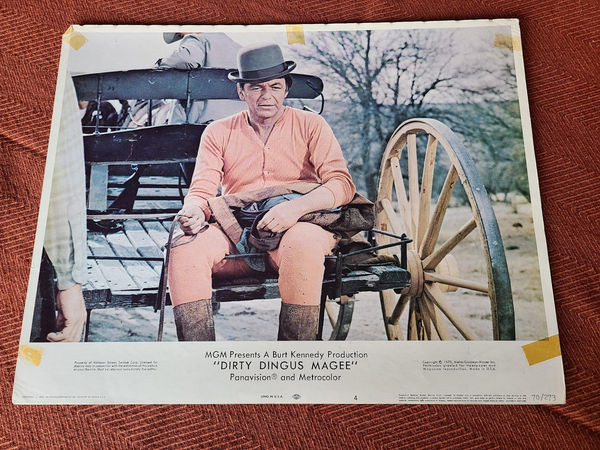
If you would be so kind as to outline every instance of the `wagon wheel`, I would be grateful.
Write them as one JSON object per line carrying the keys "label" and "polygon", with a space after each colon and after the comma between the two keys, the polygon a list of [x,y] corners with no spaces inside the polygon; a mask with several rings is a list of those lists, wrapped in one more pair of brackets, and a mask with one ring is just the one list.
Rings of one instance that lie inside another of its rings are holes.
{"label": "wagon wheel", "polygon": [[[354,308],[354,301],[348,301],[348,296],[342,296],[337,302],[327,301],[325,305],[325,322],[330,324],[331,332],[329,340],[345,340],[349,331]],[[329,327],[326,326],[324,330],[328,331]]]}
{"label": "wagon wheel", "polygon": [[[452,339],[449,326],[453,327],[466,339],[480,339],[465,319],[455,312],[449,292],[461,288],[489,299],[494,340],[515,340],[514,315],[510,282],[502,240],[490,200],[473,161],[454,133],[439,121],[427,119],[413,119],[403,123],[392,136],[383,155],[377,198],[377,227],[399,234],[405,233],[414,240],[408,247],[408,269],[411,275],[411,286],[398,294],[391,290],[381,291],[380,298],[388,339],[401,339],[400,317],[407,308],[407,339]],[[483,282],[463,279],[460,274],[460,262],[451,252],[459,251],[457,247],[475,228],[479,232],[481,247],[476,254],[470,252],[468,257],[483,259],[487,280]],[[463,187],[473,214],[441,244],[437,243],[457,179]],[[432,208],[433,175],[436,169],[447,171],[434,208]],[[417,134],[426,134],[427,144],[420,175],[417,146]],[[400,169],[405,146],[408,170],[407,189]],[[387,236],[378,235],[378,244],[390,242]],[[445,169],[440,162],[445,159],[449,167]],[[466,296],[453,300],[464,300]],[[439,157],[436,163],[436,152]]]}

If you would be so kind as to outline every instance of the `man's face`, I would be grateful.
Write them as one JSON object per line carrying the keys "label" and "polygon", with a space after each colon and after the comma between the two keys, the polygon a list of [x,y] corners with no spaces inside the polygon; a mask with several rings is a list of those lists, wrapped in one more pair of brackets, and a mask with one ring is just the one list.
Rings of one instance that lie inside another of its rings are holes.
{"label": "man's face", "polygon": [[286,97],[288,92],[284,78],[280,78],[260,83],[246,83],[242,89],[238,84],[238,94],[241,100],[247,103],[250,116],[262,120],[276,117],[281,111],[283,107],[283,102]]}

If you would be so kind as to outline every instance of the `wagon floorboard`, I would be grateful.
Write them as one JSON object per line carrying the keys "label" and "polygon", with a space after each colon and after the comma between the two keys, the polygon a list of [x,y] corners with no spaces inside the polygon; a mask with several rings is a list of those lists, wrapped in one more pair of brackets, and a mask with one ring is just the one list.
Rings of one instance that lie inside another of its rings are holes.
{"label": "wagon floorboard", "polygon": [[[124,223],[125,233],[133,246],[142,257],[155,257],[162,258],[163,254],[160,249],[161,242],[166,242],[169,234],[163,234],[159,239],[154,240],[144,228],[143,224],[138,221],[127,221]],[[148,263],[154,270],[158,274],[160,274],[162,262],[158,261],[148,261]]]}
{"label": "wagon floorboard", "polygon": [[[127,272],[123,265],[123,261],[113,260],[108,260],[98,259],[97,263],[111,291],[115,291],[139,289],[139,287]],[[88,240],[93,256],[117,256],[111,247],[106,237],[101,233],[88,233]]]}

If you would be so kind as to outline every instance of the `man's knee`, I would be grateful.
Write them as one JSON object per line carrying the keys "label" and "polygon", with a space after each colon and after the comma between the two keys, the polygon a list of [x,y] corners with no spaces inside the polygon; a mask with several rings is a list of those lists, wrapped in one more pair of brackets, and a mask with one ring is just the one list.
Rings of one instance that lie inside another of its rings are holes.
{"label": "man's knee", "polygon": [[298,222],[284,233],[279,246],[280,252],[287,253],[292,252],[298,255],[315,255],[322,256],[330,254],[336,243],[332,233],[325,230],[321,226],[306,222]]}
{"label": "man's knee", "polygon": [[195,266],[212,268],[217,263],[222,260],[229,251],[226,238],[220,229],[214,226],[209,226],[206,230],[195,235],[181,235],[172,241],[171,259],[171,263],[176,264],[184,259]]}

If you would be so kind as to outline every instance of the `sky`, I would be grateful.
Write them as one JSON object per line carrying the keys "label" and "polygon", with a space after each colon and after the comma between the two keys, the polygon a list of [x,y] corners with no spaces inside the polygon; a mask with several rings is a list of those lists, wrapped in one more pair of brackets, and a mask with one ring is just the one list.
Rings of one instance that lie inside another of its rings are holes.
{"label": "sky", "polygon": [[[69,70],[72,75],[81,74],[151,68],[159,58],[168,56],[180,43],[166,44],[162,37],[162,28],[155,26],[146,27],[128,28],[106,26],[99,31],[95,29],[82,30],[87,42],[78,50],[71,50],[69,57]],[[499,34],[510,35],[510,28],[505,25],[492,24],[483,22],[485,26],[454,28],[456,39],[455,49],[460,56],[454,59],[453,64],[474,65],[486,63],[473,58],[476,50],[489,49],[489,54],[494,55],[495,37]],[[243,45],[247,45],[262,42],[275,42],[281,45],[285,59],[293,59],[299,64],[295,72],[320,76],[320,68],[299,58],[296,52],[305,46],[301,44],[288,45],[288,37],[283,26],[263,26],[264,31],[245,31],[243,25],[228,29],[227,34],[235,41]],[[447,32],[446,28],[433,28],[431,32]],[[324,95],[329,95],[328,81],[324,80],[325,84]],[[306,44],[310,43],[311,33],[305,32]],[[393,46],[393,31],[390,35],[390,42]],[[195,31],[194,27],[189,27],[184,31]],[[433,97],[430,101],[445,101]],[[203,27],[202,30],[209,32],[210,28]],[[474,79],[471,83],[476,83],[481,80]],[[222,27],[217,31],[223,31]]]}

